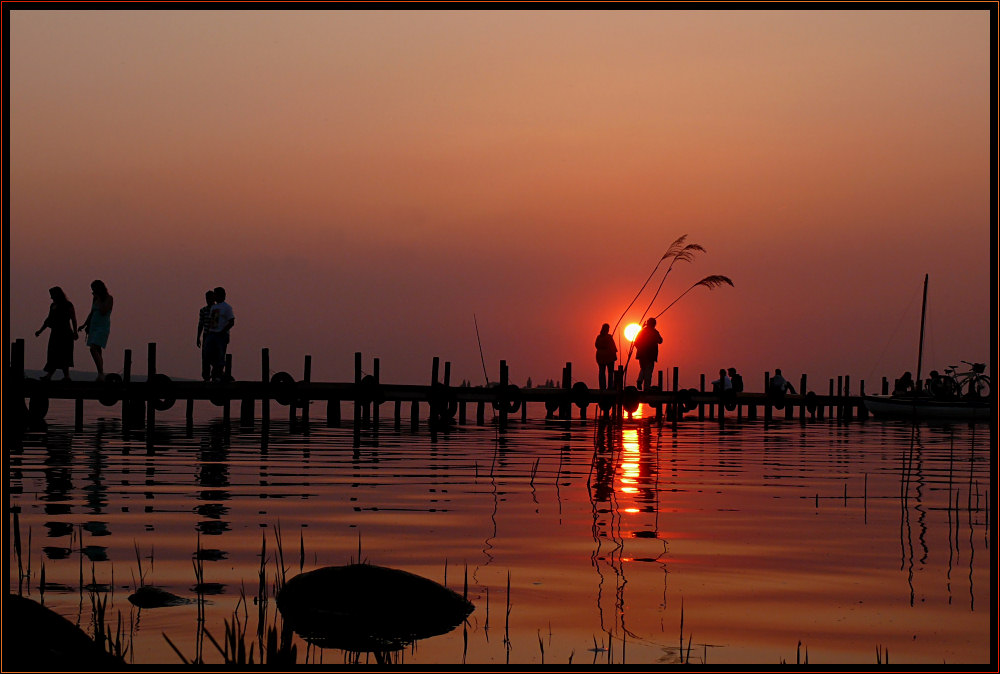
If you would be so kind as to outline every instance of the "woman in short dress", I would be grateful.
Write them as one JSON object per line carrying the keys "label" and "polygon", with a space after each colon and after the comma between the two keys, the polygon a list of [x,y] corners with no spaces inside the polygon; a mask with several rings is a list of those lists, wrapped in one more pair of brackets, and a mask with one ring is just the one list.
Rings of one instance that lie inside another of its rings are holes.
{"label": "woman in short dress", "polygon": [[64,379],[69,380],[69,368],[73,366],[73,344],[77,336],[77,323],[74,306],[68,300],[63,290],[59,286],[50,288],[49,293],[52,300],[48,315],[40,329],[35,332],[37,338],[47,327],[50,331],[47,352],[47,360],[44,367],[45,375],[40,378],[49,381],[56,370],[63,370]]}
{"label": "woman in short dress", "polygon": [[93,359],[97,369],[97,381],[104,381],[103,355],[102,351],[106,346],[110,331],[110,316],[113,305],[113,298],[102,280],[94,280],[91,285],[92,292],[94,298],[90,314],[79,330],[87,332],[87,344],[90,348]]}

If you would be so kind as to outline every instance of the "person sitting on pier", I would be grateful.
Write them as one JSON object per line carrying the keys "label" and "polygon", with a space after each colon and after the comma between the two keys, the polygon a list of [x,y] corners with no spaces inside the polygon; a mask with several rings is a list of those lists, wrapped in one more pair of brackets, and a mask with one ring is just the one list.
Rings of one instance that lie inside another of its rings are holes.
{"label": "person sitting on pier", "polygon": [[648,390],[651,385],[653,368],[658,358],[658,345],[664,341],[656,328],[656,318],[649,318],[637,335],[633,343],[640,366],[640,371],[636,386],[640,390]]}
{"label": "person sitting on pier", "polygon": [[914,383],[911,372],[906,371],[900,378],[896,379],[892,395],[899,396],[914,393]]}
{"label": "person sitting on pier", "polygon": [[712,388],[714,393],[719,394],[732,390],[733,387],[731,378],[727,374],[726,369],[719,369],[719,379],[712,381]]}
{"label": "person sitting on pier", "polygon": [[949,399],[954,397],[955,389],[955,383],[954,379],[948,376],[942,375],[936,370],[930,371],[930,377],[926,382],[928,390],[933,398],[944,400]]}
{"label": "person sitting on pier", "polygon": [[610,334],[610,327],[608,323],[603,323],[601,330],[595,341],[596,355],[596,360],[599,367],[599,388],[602,390],[608,389],[614,382],[614,364],[617,359],[617,347],[613,338]]}
{"label": "person sitting on pier", "polygon": [[744,385],[742,375],[739,375],[735,367],[730,367],[728,370],[728,374],[732,384],[732,388],[735,393],[741,393],[744,389]]}
{"label": "person sitting on pier", "polygon": [[795,389],[782,375],[780,368],[776,368],[774,376],[770,380],[770,389],[769,393],[773,395],[784,395],[785,391],[795,394]]}

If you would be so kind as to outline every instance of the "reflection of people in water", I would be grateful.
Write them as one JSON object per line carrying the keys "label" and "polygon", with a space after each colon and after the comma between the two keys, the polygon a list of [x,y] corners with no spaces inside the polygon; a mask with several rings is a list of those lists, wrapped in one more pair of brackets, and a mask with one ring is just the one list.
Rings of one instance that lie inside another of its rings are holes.
{"label": "reflection of people in water", "polygon": [[613,372],[614,370],[614,364],[617,359],[617,347],[613,338],[610,334],[610,327],[608,323],[603,323],[600,333],[595,340],[596,358],[599,368],[599,388],[602,390],[608,389],[610,384],[614,382]]}
{"label": "reflection of people in water", "polygon": [[56,370],[63,370],[63,379],[70,380],[69,368],[73,366],[73,343],[77,336],[77,324],[75,310],[71,302],[70,303],[61,287],[56,286],[49,289],[49,294],[52,301],[49,312],[40,329],[34,333],[37,338],[47,327],[50,331],[47,349],[47,360],[44,367],[45,375],[40,378],[49,381]]}

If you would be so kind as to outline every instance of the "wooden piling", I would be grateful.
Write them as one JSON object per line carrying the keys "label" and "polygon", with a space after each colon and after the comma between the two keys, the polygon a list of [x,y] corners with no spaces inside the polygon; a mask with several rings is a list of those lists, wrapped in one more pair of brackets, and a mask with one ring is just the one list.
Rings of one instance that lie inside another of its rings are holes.
{"label": "wooden piling", "polygon": [[[269,358],[269,348],[262,348],[261,353],[261,379],[263,386],[261,406],[262,427],[266,436],[266,430],[269,425],[269,421],[270,401],[267,389],[270,377]],[[339,408],[338,410],[338,423],[339,421]],[[328,420],[330,410],[328,408]]]}
{"label": "wooden piling", "polygon": [[806,405],[807,383],[807,375],[803,373],[800,377],[800,382],[799,393],[801,397],[801,401],[799,407],[799,416],[800,422],[804,423],[806,419],[806,412],[807,414]]}
{"label": "wooden piling", "polygon": [[[307,398],[302,398],[301,422],[305,430],[308,430],[309,418],[309,409],[311,401]],[[305,355],[304,359],[303,378],[303,382],[307,385],[311,382],[311,355]]]}
{"label": "wooden piling", "polygon": [[125,349],[123,356],[123,391],[121,403],[122,427],[123,431],[127,432],[132,425],[133,413],[131,408],[133,404],[128,394],[131,374],[131,363],[132,353],[131,349]]}
{"label": "wooden piling", "polygon": [[[508,372],[506,360],[500,360],[500,385],[505,391],[508,384]],[[502,403],[498,406],[500,407],[499,424],[501,430],[506,429],[507,423],[507,405]]]}
{"label": "wooden piling", "polygon": [[479,400],[481,401],[477,401],[476,420],[477,425],[481,426],[485,424],[485,405],[484,401]]}
{"label": "wooden piling", "polygon": [[[156,343],[148,343],[147,372],[147,388],[151,385],[153,378],[156,373]],[[146,422],[147,440],[151,441],[155,423],[155,407],[152,403],[152,399],[146,399]]]}
{"label": "wooden piling", "polygon": [[770,389],[770,381],[771,379],[769,370],[764,372],[763,382],[765,397],[765,401],[763,405],[764,409],[764,419],[765,423],[770,423],[772,420],[772,407],[768,393]]}
{"label": "wooden piling", "polygon": [[362,374],[361,366],[362,362],[362,355],[359,351],[354,353],[354,382],[355,386],[354,397],[354,425],[355,433],[360,429],[362,416],[361,403],[358,397],[359,393]]}
{"label": "wooden piling", "polygon": [[[371,417],[373,432],[377,434],[380,416],[380,402],[378,399],[378,394],[376,393],[371,403],[372,407]],[[373,358],[373,375],[376,385],[376,392],[380,384],[380,358]]]}
{"label": "wooden piling", "polygon": [[567,420],[571,419],[571,410],[572,404],[570,401],[570,393],[572,385],[572,364],[568,361],[563,369],[562,376],[562,387],[564,390],[564,396],[559,406],[558,417],[562,420]]}
{"label": "wooden piling", "polygon": [[327,427],[340,427],[341,423],[341,402],[339,398],[331,398],[327,400]]}
{"label": "wooden piling", "polygon": [[419,429],[419,405],[417,400],[411,400],[411,431],[416,433]]}
{"label": "wooden piling", "polygon": [[[231,424],[231,401],[229,395],[225,395],[223,407],[223,427],[228,434]],[[227,353],[225,358],[224,371],[224,385],[228,387],[233,380],[232,373],[232,353]]]}
{"label": "wooden piling", "polygon": [[[698,407],[698,416],[699,420],[704,420],[705,417],[704,404],[705,403],[699,402]],[[703,393],[705,392],[705,384],[706,378],[704,374],[700,374],[700,392]]]}

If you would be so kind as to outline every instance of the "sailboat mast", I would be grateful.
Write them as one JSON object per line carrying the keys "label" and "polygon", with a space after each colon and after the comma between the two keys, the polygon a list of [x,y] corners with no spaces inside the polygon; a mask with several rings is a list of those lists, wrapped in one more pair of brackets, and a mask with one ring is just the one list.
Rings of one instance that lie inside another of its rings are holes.
{"label": "sailboat mast", "polygon": [[919,343],[918,352],[918,361],[916,373],[916,378],[917,386],[920,387],[921,378],[922,356],[924,337],[924,327],[926,310],[928,282],[929,274],[925,274],[922,305]]}

